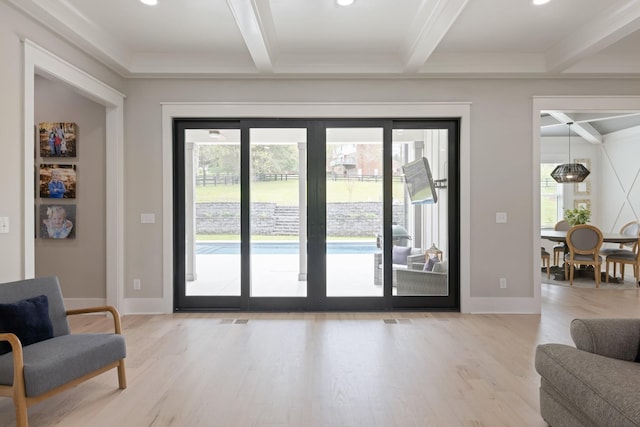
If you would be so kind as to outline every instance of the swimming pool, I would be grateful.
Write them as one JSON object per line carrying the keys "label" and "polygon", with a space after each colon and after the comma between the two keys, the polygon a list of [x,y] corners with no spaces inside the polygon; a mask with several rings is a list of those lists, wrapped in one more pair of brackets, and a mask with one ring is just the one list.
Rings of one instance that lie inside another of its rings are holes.
{"label": "swimming pool", "polygon": [[[374,253],[377,249],[375,242],[329,242],[327,245],[327,254],[361,254]],[[251,244],[251,254],[297,254],[299,246],[298,242],[256,242]],[[196,254],[217,254],[221,255],[240,254],[240,243],[236,242],[196,242]]]}

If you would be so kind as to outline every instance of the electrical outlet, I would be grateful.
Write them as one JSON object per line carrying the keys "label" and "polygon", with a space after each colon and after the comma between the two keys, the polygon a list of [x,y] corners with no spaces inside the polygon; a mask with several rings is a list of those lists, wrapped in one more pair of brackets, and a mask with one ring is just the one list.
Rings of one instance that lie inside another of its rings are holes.
{"label": "electrical outlet", "polygon": [[507,279],[505,278],[500,278],[499,281],[500,288],[503,289],[507,288]]}
{"label": "electrical outlet", "polygon": [[9,233],[9,217],[0,217],[0,234],[4,234]]}
{"label": "electrical outlet", "polygon": [[140,291],[141,289],[141,280],[139,279],[134,279],[133,282],[133,289],[137,291]]}

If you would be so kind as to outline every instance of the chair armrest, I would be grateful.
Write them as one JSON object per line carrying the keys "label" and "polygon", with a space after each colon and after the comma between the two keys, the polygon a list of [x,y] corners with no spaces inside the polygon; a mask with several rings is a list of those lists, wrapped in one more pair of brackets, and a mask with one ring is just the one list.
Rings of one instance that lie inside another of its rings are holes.
{"label": "chair armrest", "polygon": [[425,263],[418,262],[414,262],[414,263],[409,264],[408,269],[413,270],[419,271],[423,271]]}
{"label": "chair armrest", "polygon": [[570,330],[573,341],[578,349],[607,357],[629,361],[640,361],[640,319],[630,318],[621,318],[619,319],[574,319],[571,323]]}
{"label": "chair armrest", "polygon": [[122,334],[121,327],[121,321],[119,313],[115,307],[111,306],[102,306],[100,307],[93,307],[78,309],[67,310],[66,313],[68,315],[87,314],[94,313],[107,312],[111,313],[114,321],[114,325],[115,333]]}
{"label": "chair armrest", "polygon": [[12,333],[0,333],[0,341],[8,341],[12,349],[13,359],[13,386],[16,393],[22,393],[23,396],[25,392],[24,376],[23,373],[24,365],[22,345],[18,337]]}
{"label": "chair armrest", "polygon": [[425,264],[426,260],[425,254],[415,254],[407,256],[407,262],[408,268],[412,268],[412,264],[419,263]]}

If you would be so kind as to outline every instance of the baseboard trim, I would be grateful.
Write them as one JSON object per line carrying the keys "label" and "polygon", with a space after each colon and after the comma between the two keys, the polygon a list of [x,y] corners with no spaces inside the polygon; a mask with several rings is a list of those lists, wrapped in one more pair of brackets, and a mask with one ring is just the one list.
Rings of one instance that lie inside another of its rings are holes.
{"label": "baseboard trim", "polygon": [[167,314],[166,303],[163,298],[124,298],[124,305],[121,310],[121,314],[127,314],[131,315],[138,314]]}
{"label": "baseboard trim", "polygon": [[507,297],[503,298],[487,297],[470,297],[467,302],[465,312],[475,314],[483,314],[487,313],[498,314],[541,314],[541,301],[536,298],[519,298]]}

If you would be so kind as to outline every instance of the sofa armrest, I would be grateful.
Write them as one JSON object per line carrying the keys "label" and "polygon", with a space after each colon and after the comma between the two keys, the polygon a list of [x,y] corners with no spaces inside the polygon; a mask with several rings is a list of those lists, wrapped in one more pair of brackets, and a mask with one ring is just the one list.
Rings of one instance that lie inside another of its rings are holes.
{"label": "sofa armrest", "polygon": [[111,313],[114,321],[114,328],[116,334],[122,334],[121,327],[121,321],[119,313],[115,307],[111,306],[103,306],[99,307],[92,307],[79,309],[67,310],[65,314],[70,315],[85,314],[107,312]]}
{"label": "sofa armrest", "polygon": [[607,357],[623,360],[640,362],[640,319],[630,318],[621,318],[619,319],[574,319],[571,323],[570,330],[573,341],[578,349]]}

